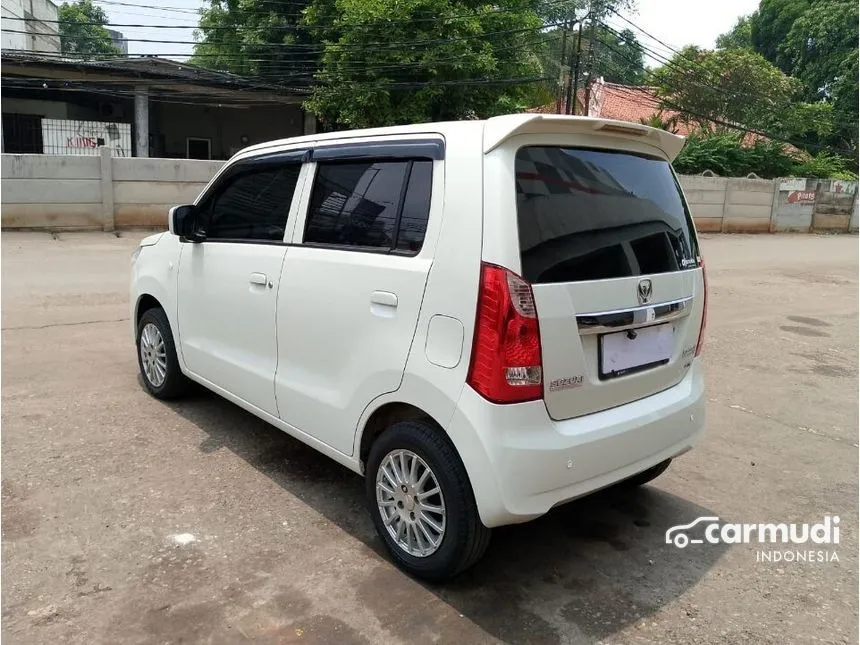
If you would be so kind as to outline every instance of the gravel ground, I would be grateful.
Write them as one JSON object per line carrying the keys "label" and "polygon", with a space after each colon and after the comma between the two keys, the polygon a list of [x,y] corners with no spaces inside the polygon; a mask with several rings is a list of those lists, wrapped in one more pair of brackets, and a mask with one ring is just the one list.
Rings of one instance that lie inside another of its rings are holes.
{"label": "gravel ground", "polygon": [[[856,643],[858,639],[858,242],[849,236],[704,236],[711,297],[705,358],[708,382],[708,433],[702,446],[677,461],[654,485],[632,493],[604,492],[557,509],[534,523],[496,530],[488,553],[478,566],[447,586],[420,585],[391,566],[363,508],[362,479],[239,409],[205,391],[173,405],[146,396],[139,382],[127,317],[128,258],[140,235],[3,233],[2,248],[2,637],[5,643],[482,643]],[[665,529],[710,514],[731,522],[817,522],[826,514],[840,515],[841,543],[827,547],[839,562],[757,562],[757,545],[691,545],[682,551],[664,543]]]}

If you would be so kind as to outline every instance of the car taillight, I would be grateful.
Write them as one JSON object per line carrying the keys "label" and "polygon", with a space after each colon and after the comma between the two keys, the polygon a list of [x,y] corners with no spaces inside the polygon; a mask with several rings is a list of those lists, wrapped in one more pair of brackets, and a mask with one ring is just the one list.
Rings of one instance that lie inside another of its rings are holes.
{"label": "car taillight", "polygon": [[696,348],[695,352],[695,356],[699,356],[702,350],[705,336],[706,324],[707,320],[708,294],[707,282],[705,265],[704,261],[701,262],[703,285],[703,308],[701,324]]}
{"label": "car taillight", "polygon": [[496,403],[516,403],[539,399],[543,396],[541,346],[537,315],[531,284],[503,267],[482,263],[474,341],[467,383],[487,400]]}

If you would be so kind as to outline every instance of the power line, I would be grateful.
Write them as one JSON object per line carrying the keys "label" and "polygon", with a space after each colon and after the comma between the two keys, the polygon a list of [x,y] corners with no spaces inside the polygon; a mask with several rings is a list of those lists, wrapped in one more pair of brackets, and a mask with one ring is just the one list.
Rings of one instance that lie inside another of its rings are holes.
{"label": "power line", "polygon": [[[346,46],[338,43],[318,44],[288,43],[260,43],[250,44],[230,42],[219,42],[133,38],[121,38],[120,42],[132,42],[156,44],[183,44],[194,45],[205,44],[209,45],[233,47],[237,45],[252,48],[271,48],[277,51],[292,49],[298,51],[312,51],[317,52],[328,51],[332,48],[343,51],[356,49],[361,50],[371,47],[377,48],[394,49],[419,45],[448,44],[483,39],[495,36],[510,35],[537,31],[560,26],[563,22],[544,25],[497,31],[455,38],[445,38],[405,41],[364,43]],[[102,38],[81,36],[75,40],[94,41],[100,41]],[[31,34],[25,30],[9,30],[2,30],[8,33]]]}
{"label": "power line", "polygon": [[[700,63],[692,61],[679,52],[675,53],[692,64],[690,68],[685,68],[672,59],[662,57],[652,50],[640,44],[640,48],[650,53],[652,58],[662,63],[666,68],[679,72],[685,76],[690,83],[699,87],[713,91],[733,99],[745,99],[752,95],[766,102],[770,102],[770,96],[758,92],[749,91],[745,92],[732,91],[726,88],[710,84],[708,81],[713,82],[712,71]],[[695,75],[695,69],[701,69],[709,77],[704,81]],[[619,37],[622,35],[605,23],[601,23],[604,29]],[[643,66],[647,75],[654,77],[656,72],[649,70]],[[608,44],[604,43],[606,47],[612,49]],[[636,62],[641,65],[641,61]]]}
{"label": "power line", "polygon": [[123,2],[115,0],[96,0],[97,3],[111,6],[122,6],[136,8],[150,9],[168,12],[172,12],[189,14],[200,15],[199,10],[149,5]]}
{"label": "power line", "polygon": [[[614,10],[609,9],[627,23],[649,38],[659,43],[689,64],[689,69],[683,66],[673,58],[668,58],[664,55],[640,43],[640,48],[649,54],[649,57],[658,62],[668,69],[680,72],[693,84],[704,89],[708,89],[733,99],[745,99],[751,96],[757,97],[768,104],[771,100],[771,96],[755,91],[737,92],[710,84],[714,82],[714,71],[660,40]],[[621,33],[614,29],[604,22],[602,27],[617,37],[624,37]],[[695,76],[695,70],[701,70],[706,76],[705,82]],[[654,72],[645,68],[646,74],[653,77]]]}
{"label": "power line", "polygon": [[[337,70],[377,72],[385,70],[426,70],[438,66],[444,67],[448,64],[453,64],[474,58],[475,51],[467,51],[456,55],[436,58],[430,61],[415,60],[401,63],[387,63],[377,62],[370,64],[361,59],[341,60],[336,63]],[[211,54],[202,56],[206,58],[216,58],[220,60],[241,60],[257,64],[258,74],[275,73],[297,75],[290,67],[311,66],[318,69],[320,62],[318,58],[282,58],[275,54],[265,55],[233,55]],[[562,34],[556,33],[513,45],[492,43],[492,49],[494,53],[503,49],[507,52],[537,48],[559,39]],[[72,63],[107,63],[126,60],[127,56],[120,54],[108,54],[104,60],[95,62],[90,54],[75,53],[64,55],[73,59]],[[132,60],[146,60],[149,55],[141,54],[128,57]],[[191,69],[212,72],[212,68],[199,68],[195,65],[184,63]],[[101,71],[97,65],[88,66],[92,71]],[[126,82],[122,80],[106,79],[102,82]],[[178,83],[187,83],[185,79],[180,79]],[[255,78],[243,75],[242,79]],[[139,72],[148,71],[140,68]]]}
{"label": "power line", "polygon": [[[352,84],[359,85],[364,89],[404,90],[419,89],[427,87],[468,86],[519,85],[545,82],[550,77],[515,77],[496,79],[467,79],[443,81],[392,82],[371,84],[358,82]],[[123,98],[130,98],[134,96],[134,89],[126,91],[118,89],[111,90],[88,87],[44,87],[43,79],[21,79],[26,82],[3,82],[6,87],[22,89],[40,89],[47,92],[54,91],[79,92],[84,91],[97,94],[111,95]],[[285,103],[276,100],[260,101],[237,99],[231,96],[225,96],[224,101],[216,94],[203,93],[195,95],[212,102],[206,104],[211,106],[232,105],[272,105]],[[150,100],[164,102],[178,102],[199,105],[203,101],[185,101],[168,92],[150,92]],[[188,94],[184,93],[178,96],[187,98]],[[27,83],[27,80],[36,82]]]}
{"label": "power line", "polygon": [[[695,75],[693,68],[699,69],[707,74],[711,83],[713,71],[703,65],[684,56],[682,52],[675,51],[678,56],[691,63],[691,68],[687,69],[671,59],[660,59],[668,69],[681,72],[686,77],[688,82],[700,88],[710,90],[732,99],[746,99],[751,96],[757,98],[766,104],[773,104],[770,96],[761,92],[749,90],[745,91],[732,91],[727,88],[716,86],[703,81]],[[608,43],[603,43],[606,47],[619,54],[626,60],[641,66],[646,75],[655,78],[656,71],[649,70],[642,65],[641,61],[635,61],[612,47]],[[611,33],[619,37],[623,35],[601,22],[603,27]],[[842,125],[856,128],[856,124],[834,121],[833,125]],[[628,20],[624,19],[630,24],[638,29],[636,24]],[[644,50],[651,51],[647,47],[641,46]],[[647,36],[655,38],[643,31]]]}
{"label": "power line", "polygon": [[[664,106],[683,114],[687,114],[698,119],[703,119],[720,126],[751,134],[753,134],[798,148],[810,147],[818,150],[825,149],[831,150],[853,156],[853,151],[838,149],[819,144],[809,143],[804,144],[757,129],[741,124],[733,123],[720,118],[691,111],[662,97],[658,99],[659,106]],[[630,98],[634,98],[634,93],[629,89],[622,86],[616,86],[615,89]],[[605,43],[605,46],[629,61],[634,62],[622,52]],[[642,66],[646,74],[650,75],[654,73]],[[641,95],[635,98],[641,100]]]}
{"label": "power line", "polygon": [[[314,30],[334,30],[331,25],[288,24],[257,26],[233,25],[229,26],[217,25],[208,26],[192,25],[160,25],[133,23],[92,22],[75,22],[75,26],[98,26],[124,28],[177,29],[191,29],[205,31],[234,31],[239,29],[243,31]],[[439,16],[424,18],[414,18],[403,20],[390,20],[356,23],[349,27],[386,28],[394,25],[428,23],[444,23],[457,20],[476,19],[482,19],[508,13],[521,13],[523,8],[509,8],[507,9],[494,9],[482,12],[473,12],[447,16]],[[63,24],[70,21],[31,18],[14,18],[19,21],[29,21],[54,24]],[[237,11],[242,16],[254,15],[268,16],[272,13]],[[296,4],[303,6],[310,6],[306,3],[291,3],[277,1],[273,3],[279,6],[283,5]],[[547,6],[565,4],[570,0],[555,0]],[[300,20],[305,17],[300,14],[288,16],[277,16],[281,18],[293,18]]]}

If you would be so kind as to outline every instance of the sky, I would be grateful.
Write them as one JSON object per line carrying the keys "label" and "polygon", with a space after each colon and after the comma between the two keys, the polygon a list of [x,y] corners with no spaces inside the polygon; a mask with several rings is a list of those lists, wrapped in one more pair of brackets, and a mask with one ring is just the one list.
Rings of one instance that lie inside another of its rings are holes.
{"label": "sky", "polygon": [[[675,49],[691,44],[712,49],[717,36],[731,29],[738,17],[751,13],[758,7],[758,0],[636,0],[636,10],[623,13],[625,17],[655,39],[645,35],[617,16],[606,21],[615,29],[631,28],[645,47],[665,56],[672,53],[665,45]],[[124,33],[127,38],[188,41],[193,41],[193,28],[197,23],[196,11],[207,3],[201,0],[124,0],[120,3],[113,0],[95,0],[107,13],[111,23],[171,25],[180,28],[158,29],[114,27]],[[191,54],[194,45],[138,42],[129,42],[129,54],[154,54],[179,59]],[[645,60],[649,68],[658,65],[660,60]]]}

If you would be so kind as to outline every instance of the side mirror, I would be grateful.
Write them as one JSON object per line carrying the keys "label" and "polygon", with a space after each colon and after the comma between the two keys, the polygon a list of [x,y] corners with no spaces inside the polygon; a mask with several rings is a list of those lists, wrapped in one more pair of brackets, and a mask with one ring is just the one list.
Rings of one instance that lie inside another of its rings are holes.
{"label": "side mirror", "polygon": [[200,232],[195,230],[197,211],[195,205],[183,205],[172,207],[169,212],[169,231],[173,234],[193,242],[199,242],[205,240],[205,235]]}

